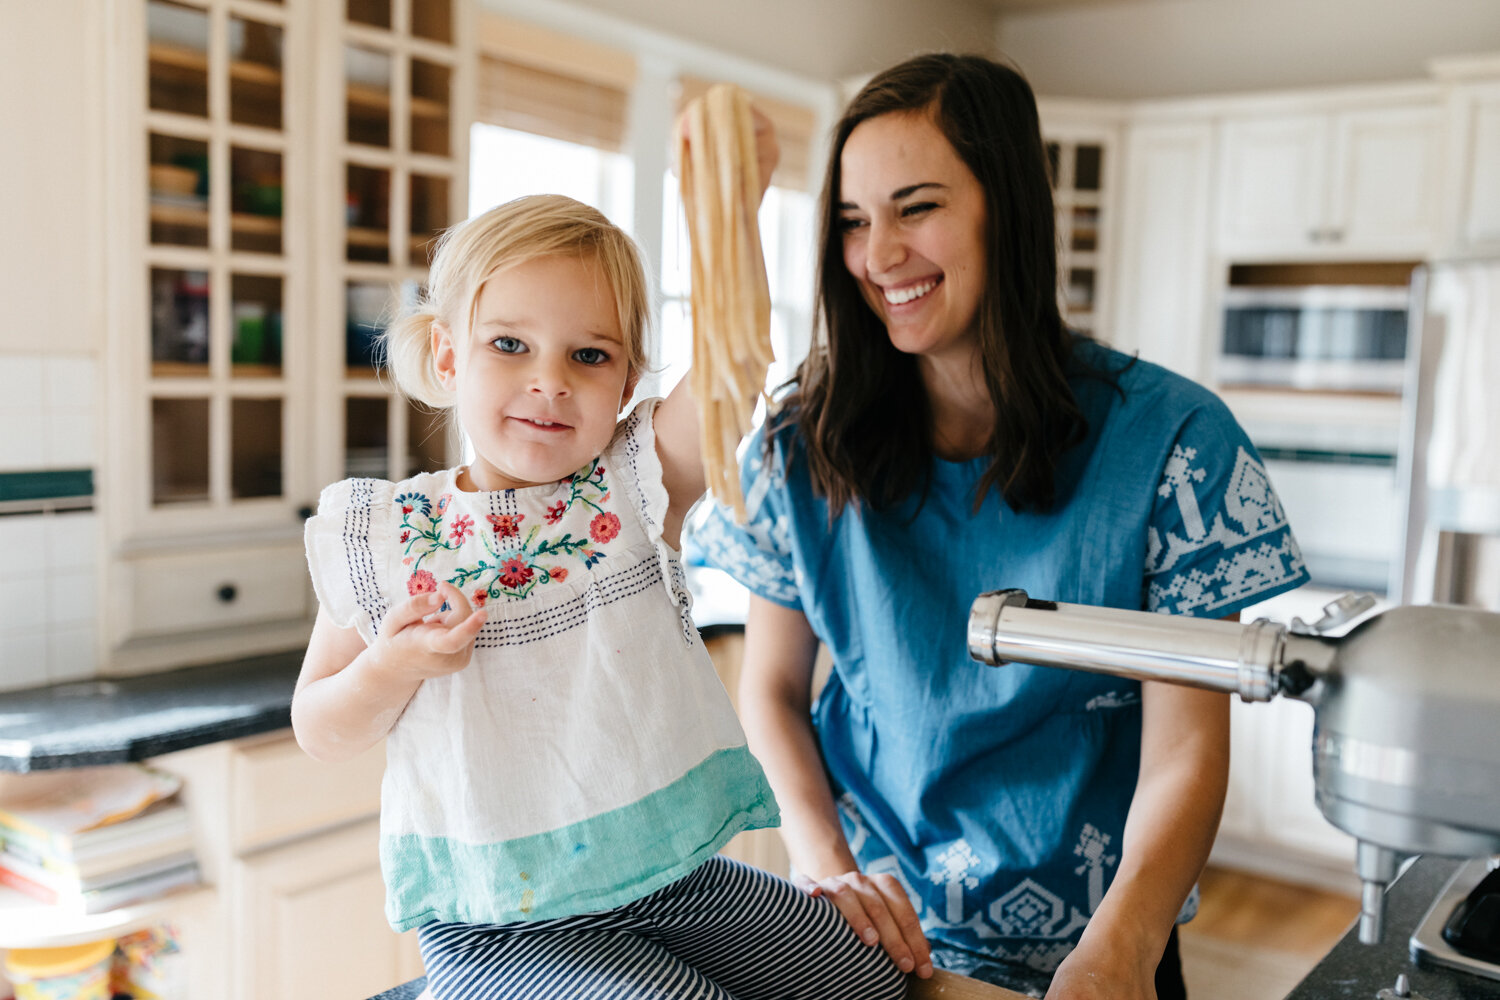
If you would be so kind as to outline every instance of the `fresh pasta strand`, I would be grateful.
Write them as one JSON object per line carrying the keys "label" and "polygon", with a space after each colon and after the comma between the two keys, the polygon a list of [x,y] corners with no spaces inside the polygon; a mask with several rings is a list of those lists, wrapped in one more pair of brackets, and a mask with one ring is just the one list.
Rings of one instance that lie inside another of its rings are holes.
{"label": "fresh pasta strand", "polygon": [[750,431],[756,402],[763,395],[766,370],[773,358],[770,340],[770,298],[757,221],[760,185],[753,121],[748,94],[733,85],[717,84],[687,108],[678,151],[679,175],[690,243],[693,342],[692,391],[702,414],[701,445],[706,481],[714,497],[731,506],[741,523],[746,515],[736,459],[737,444]]}

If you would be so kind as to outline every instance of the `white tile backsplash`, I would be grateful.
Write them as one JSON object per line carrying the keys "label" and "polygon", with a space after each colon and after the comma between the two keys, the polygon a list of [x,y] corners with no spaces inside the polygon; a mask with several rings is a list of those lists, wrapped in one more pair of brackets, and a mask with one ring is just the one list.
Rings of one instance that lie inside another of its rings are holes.
{"label": "white tile backsplash", "polygon": [[94,468],[98,459],[98,429],[100,413],[98,364],[96,358],[76,355],[4,355],[0,355],[0,472],[85,468]]}
{"label": "white tile backsplash", "polygon": [[0,399],[6,407],[39,410],[45,406],[45,384],[48,359],[42,356],[14,355],[0,355]]}
{"label": "white tile backsplash", "polygon": [[44,365],[45,405],[50,409],[87,408],[98,397],[96,373],[97,367],[92,358],[73,356],[47,358]]}
{"label": "white tile backsplash", "polygon": [[99,599],[98,514],[86,511],[0,516],[0,551],[7,553],[0,565],[0,691],[93,677],[98,669],[98,605]]}
{"label": "white tile backsplash", "polygon": [[47,443],[46,468],[59,469],[93,468],[97,458],[95,415],[91,409],[51,409],[47,417]]}
{"label": "white tile backsplash", "polygon": [[97,625],[92,621],[86,621],[51,630],[48,635],[47,682],[53,684],[92,678],[97,670]]}
{"label": "white tile backsplash", "polygon": [[[45,553],[50,568],[55,571],[78,570],[96,570],[100,564],[98,552],[101,541],[98,515],[91,511],[60,513],[44,519]],[[7,551],[1,545],[0,551]]]}
{"label": "white tile backsplash", "polygon": [[95,578],[92,573],[77,570],[50,574],[48,582],[47,622],[49,626],[71,626],[83,622],[90,622],[97,619],[97,599],[95,591]]}
{"label": "white tile backsplash", "polygon": [[39,407],[14,406],[6,396],[0,396],[0,471],[33,471],[49,468],[48,444],[49,436],[47,414]]}
{"label": "white tile backsplash", "polygon": [[25,629],[11,630],[0,629],[0,687],[6,690],[13,690],[49,683],[48,643],[48,631],[42,628],[34,627]]}
{"label": "white tile backsplash", "polygon": [[[0,516],[0,552],[4,552],[4,558],[0,560],[0,578],[35,575],[49,558],[49,552],[45,524],[48,519],[41,515],[19,515],[15,516]],[[4,621],[3,610],[0,610],[0,624]]]}

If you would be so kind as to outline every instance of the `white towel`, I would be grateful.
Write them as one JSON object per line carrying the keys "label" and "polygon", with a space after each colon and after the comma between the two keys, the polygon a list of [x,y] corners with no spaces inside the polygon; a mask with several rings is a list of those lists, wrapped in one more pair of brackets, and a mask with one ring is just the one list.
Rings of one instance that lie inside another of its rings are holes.
{"label": "white towel", "polygon": [[1433,270],[1428,300],[1428,312],[1443,317],[1445,334],[1434,382],[1432,431],[1427,454],[1427,482],[1432,489],[1481,487],[1500,490],[1500,263],[1478,262],[1448,265]]}

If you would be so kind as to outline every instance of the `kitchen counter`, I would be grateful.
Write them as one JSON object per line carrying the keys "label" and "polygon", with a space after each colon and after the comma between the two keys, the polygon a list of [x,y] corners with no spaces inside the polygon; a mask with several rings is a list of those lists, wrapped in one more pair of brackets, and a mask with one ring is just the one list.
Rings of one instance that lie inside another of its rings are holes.
{"label": "kitchen counter", "polygon": [[1427,1000],[1500,1000],[1500,982],[1449,969],[1417,967],[1408,954],[1408,940],[1452,875],[1463,862],[1456,859],[1421,856],[1387,890],[1383,941],[1370,947],[1359,943],[1356,924],[1285,999],[1295,1000],[1373,1000],[1381,989],[1393,989],[1398,974],[1407,974],[1413,996],[1419,995]]}
{"label": "kitchen counter", "polygon": [[0,771],[17,772],[131,762],[201,745],[282,729],[290,726],[290,703],[303,654],[298,650],[135,677],[83,681],[0,694]]}

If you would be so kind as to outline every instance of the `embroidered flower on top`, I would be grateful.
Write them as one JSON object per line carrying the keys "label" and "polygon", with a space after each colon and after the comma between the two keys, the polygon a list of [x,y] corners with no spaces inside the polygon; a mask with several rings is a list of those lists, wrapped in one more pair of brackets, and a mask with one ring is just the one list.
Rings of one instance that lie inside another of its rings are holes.
{"label": "embroidered flower on top", "polygon": [[403,564],[412,568],[407,590],[412,594],[435,591],[438,579],[422,564],[439,551],[457,551],[477,540],[484,550],[475,560],[455,568],[447,580],[470,595],[476,607],[499,597],[524,598],[538,585],[563,582],[568,576],[568,568],[553,564],[558,555],[574,556],[590,568],[606,557],[601,548],[620,535],[621,523],[619,516],[601,505],[611,498],[603,464],[590,465],[567,480],[568,495],[547,507],[545,519],[549,527],[561,524],[565,515],[577,505],[593,512],[586,537],[576,537],[568,530],[559,537],[542,537],[538,525],[521,534],[526,514],[486,514],[491,532],[476,532],[474,517],[460,512],[444,530],[453,495],[444,493],[436,503],[436,517],[430,499],[419,493],[405,493],[395,498],[402,511],[399,540],[404,547]]}

